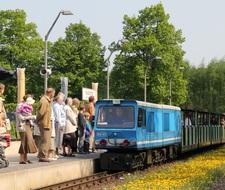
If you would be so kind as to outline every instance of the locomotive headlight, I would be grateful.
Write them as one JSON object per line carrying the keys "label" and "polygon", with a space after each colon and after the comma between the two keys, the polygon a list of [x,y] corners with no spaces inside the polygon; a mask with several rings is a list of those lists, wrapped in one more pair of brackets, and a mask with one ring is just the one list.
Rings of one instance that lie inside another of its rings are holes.
{"label": "locomotive headlight", "polygon": [[100,140],[96,140],[95,143],[95,145],[99,145],[100,144]]}
{"label": "locomotive headlight", "polygon": [[130,145],[134,146],[135,144],[136,146],[136,141],[135,140],[131,140],[130,143]]}

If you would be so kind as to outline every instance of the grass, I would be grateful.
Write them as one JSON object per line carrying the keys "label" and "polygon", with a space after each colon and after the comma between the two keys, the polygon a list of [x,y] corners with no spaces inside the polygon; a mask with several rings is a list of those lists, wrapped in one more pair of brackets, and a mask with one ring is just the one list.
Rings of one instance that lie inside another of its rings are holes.
{"label": "grass", "polygon": [[209,151],[198,156],[192,157],[184,161],[173,162],[175,164],[170,164],[159,169],[156,168],[149,170],[147,174],[138,174],[126,175],[123,183],[119,185],[115,185],[109,189],[116,190],[134,190],[138,189],[143,190],[162,190],[160,189],[167,190],[205,190],[216,181],[222,178],[225,174],[225,145],[217,149]]}

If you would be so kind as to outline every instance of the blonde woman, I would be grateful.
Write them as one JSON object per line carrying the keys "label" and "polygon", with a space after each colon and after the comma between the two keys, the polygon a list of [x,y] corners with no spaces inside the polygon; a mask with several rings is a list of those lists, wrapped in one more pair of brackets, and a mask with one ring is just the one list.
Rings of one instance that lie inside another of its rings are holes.
{"label": "blonde woman", "polygon": [[[72,98],[67,98],[65,101],[64,112],[65,110],[66,116],[65,133],[64,132],[63,144],[64,154],[67,154],[68,156],[75,156],[75,154],[73,154],[73,150],[75,147],[75,141],[76,139],[75,132],[77,129],[77,118],[71,107],[72,105]],[[65,149],[65,145],[69,151],[66,153]]]}

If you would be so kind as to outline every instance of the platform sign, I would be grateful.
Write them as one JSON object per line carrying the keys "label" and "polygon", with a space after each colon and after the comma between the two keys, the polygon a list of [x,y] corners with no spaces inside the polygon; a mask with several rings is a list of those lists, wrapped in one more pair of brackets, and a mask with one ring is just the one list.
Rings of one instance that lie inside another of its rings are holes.
{"label": "platform sign", "polygon": [[92,89],[86,88],[82,88],[82,100],[89,100],[89,98],[92,94],[95,98],[96,96],[96,91]]}

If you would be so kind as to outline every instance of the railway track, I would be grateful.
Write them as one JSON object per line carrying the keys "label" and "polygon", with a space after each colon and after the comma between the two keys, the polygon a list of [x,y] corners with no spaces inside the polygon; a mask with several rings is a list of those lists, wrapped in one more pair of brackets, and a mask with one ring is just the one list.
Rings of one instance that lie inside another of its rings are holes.
{"label": "railway track", "polygon": [[106,171],[98,173],[97,173],[90,176],[80,178],[67,181],[51,185],[34,189],[32,190],[80,190],[89,189],[102,183],[112,182],[112,181],[117,179],[123,175],[125,173],[123,172],[118,172],[110,174]]}

